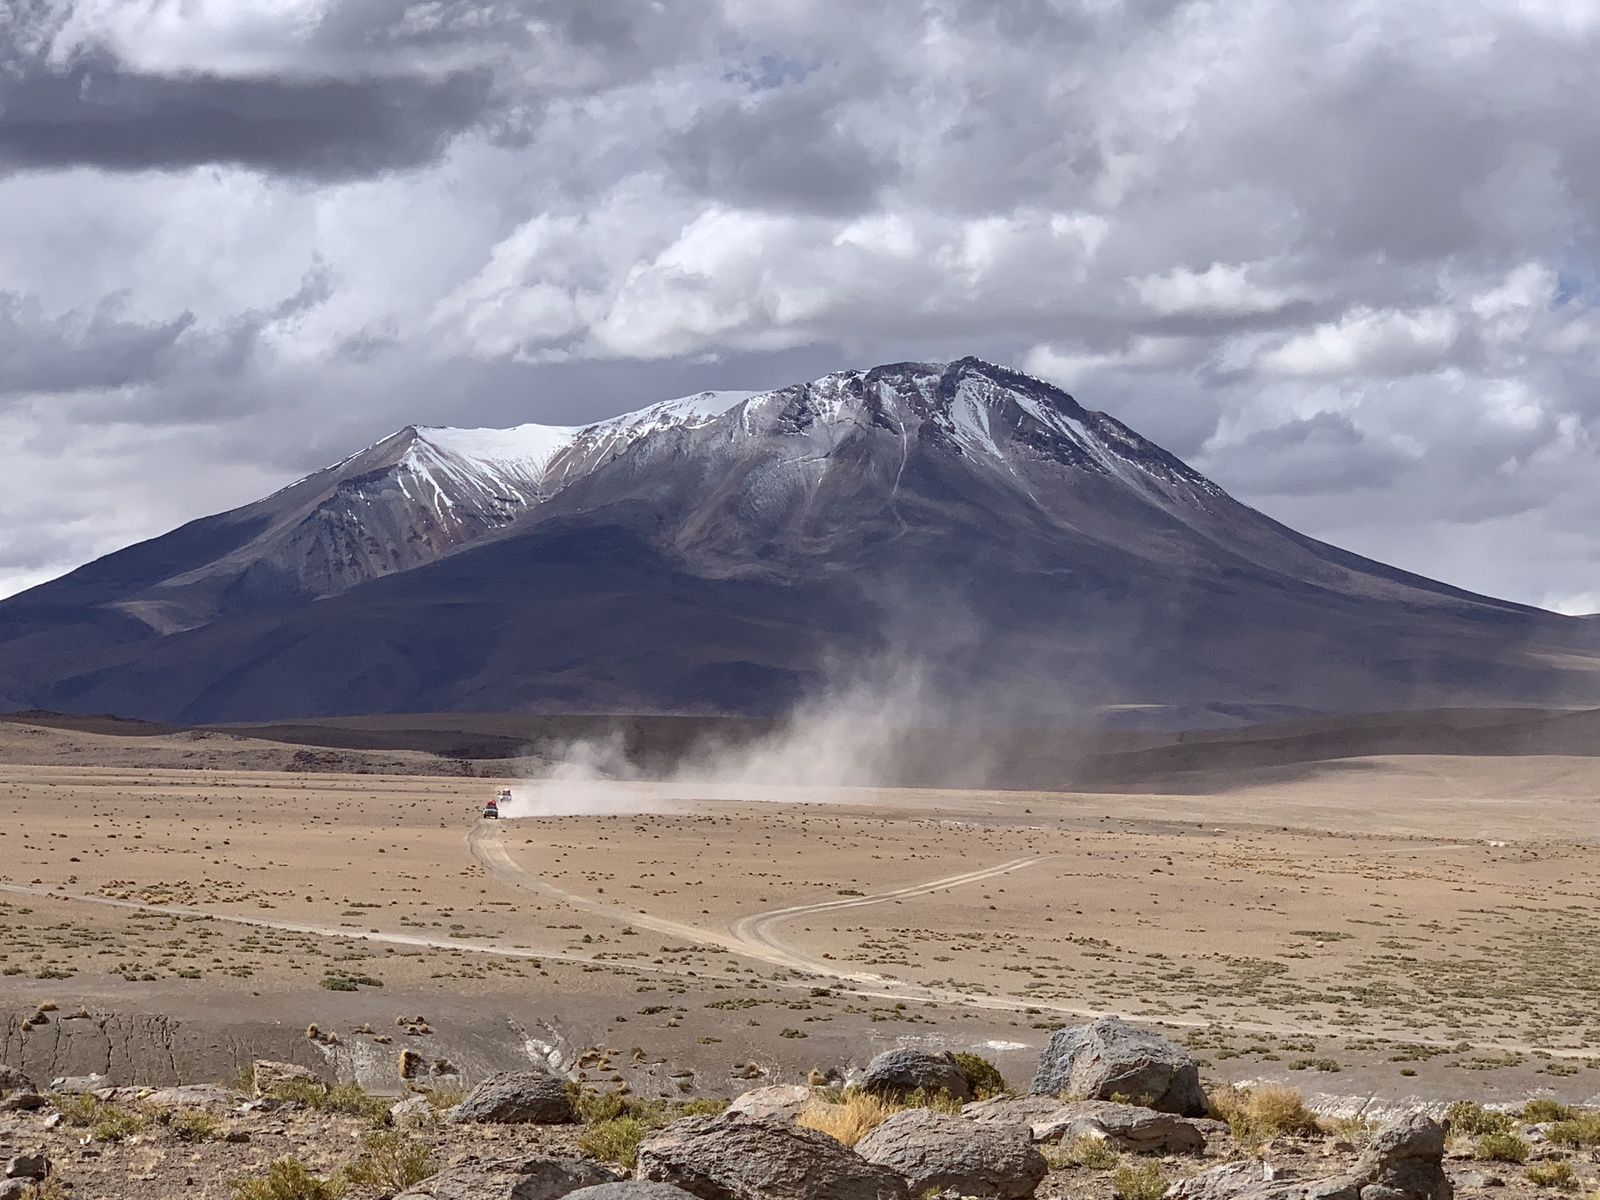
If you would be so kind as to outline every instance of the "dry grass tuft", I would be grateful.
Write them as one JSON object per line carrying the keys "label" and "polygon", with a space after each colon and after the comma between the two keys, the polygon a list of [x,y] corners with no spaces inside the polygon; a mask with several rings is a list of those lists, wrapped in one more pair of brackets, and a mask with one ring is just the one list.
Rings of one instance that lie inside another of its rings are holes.
{"label": "dry grass tuft", "polygon": [[1575,1190],[1578,1185],[1577,1177],[1570,1163],[1562,1160],[1554,1160],[1546,1162],[1537,1163],[1526,1168],[1525,1175],[1528,1180],[1538,1186],[1566,1191]]}
{"label": "dry grass tuft", "polygon": [[1079,1167],[1094,1170],[1110,1170],[1120,1162],[1120,1156],[1105,1138],[1086,1133],[1067,1142],[1041,1147],[1050,1168]]}
{"label": "dry grass tuft", "polygon": [[235,1178],[228,1181],[234,1192],[235,1200],[339,1200],[347,1188],[342,1179],[317,1176],[308,1169],[304,1163],[294,1157],[285,1157],[269,1163],[265,1175],[246,1178]]}
{"label": "dry grass tuft", "polygon": [[901,1110],[900,1106],[870,1093],[856,1091],[843,1094],[837,1103],[815,1098],[802,1110],[796,1119],[797,1124],[825,1133],[846,1146],[854,1146],[864,1136],[894,1113]]}
{"label": "dry grass tuft", "polygon": [[1161,1200],[1168,1186],[1158,1163],[1152,1161],[1139,1165],[1125,1164],[1117,1168],[1113,1176],[1113,1194],[1116,1200]]}
{"label": "dry grass tuft", "polygon": [[1228,1122],[1236,1140],[1247,1146],[1255,1146],[1274,1136],[1315,1136],[1324,1132],[1322,1124],[1306,1106],[1300,1090],[1276,1084],[1267,1084],[1254,1088],[1241,1088],[1230,1085],[1213,1091],[1209,1097],[1212,1108],[1219,1118]]}

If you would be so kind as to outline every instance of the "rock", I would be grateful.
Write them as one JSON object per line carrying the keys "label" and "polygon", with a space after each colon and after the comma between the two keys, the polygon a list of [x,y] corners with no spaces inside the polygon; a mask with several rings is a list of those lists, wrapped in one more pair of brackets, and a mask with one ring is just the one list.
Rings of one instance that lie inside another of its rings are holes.
{"label": "rock", "polygon": [[740,1113],[750,1117],[780,1116],[793,1120],[814,1098],[812,1090],[805,1085],[774,1085],[745,1092],[732,1101],[727,1111]]}
{"label": "rock", "polygon": [[904,1095],[920,1088],[930,1095],[943,1091],[960,1101],[972,1099],[968,1085],[953,1055],[947,1052],[937,1053],[909,1048],[899,1048],[881,1053],[869,1062],[860,1080],[860,1086],[866,1091],[896,1095]]}
{"label": "rock", "polygon": [[1444,1127],[1425,1113],[1417,1112],[1386,1124],[1376,1132],[1351,1172],[1308,1182],[1274,1182],[1268,1168],[1259,1163],[1232,1163],[1205,1171],[1170,1187],[1165,1200],[1452,1200],[1453,1189],[1443,1170]]}
{"label": "rock", "polygon": [[0,1092],[22,1091],[33,1092],[37,1090],[32,1081],[24,1074],[20,1070],[4,1064],[0,1064]]}
{"label": "rock", "polygon": [[1062,1110],[1065,1104],[1054,1096],[1038,1095],[1022,1096],[999,1096],[966,1104],[961,1108],[961,1117],[980,1123],[995,1123],[1017,1125],[1028,1128]]}
{"label": "rock", "polygon": [[394,1200],[552,1200],[602,1185],[615,1183],[619,1178],[615,1172],[586,1160],[534,1156],[451,1166],[398,1195]]}
{"label": "rock", "polygon": [[1078,1099],[1111,1100],[1116,1096],[1128,1097],[1145,1107],[1186,1116],[1204,1116],[1207,1111],[1206,1097],[1200,1086],[1197,1063],[1181,1047],[1156,1034],[1135,1027],[1117,1017],[1102,1017],[1087,1025],[1065,1028],[1054,1033],[1042,1054],[1030,1090],[1036,1094],[1067,1095]]}
{"label": "rock", "polygon": [[640,1180],[630,1180],[591,1186],[568,1194],[568,1200],[695,1200],[693,1194],[670,1184]]}
{"label": "rock", "polygon": [[1198,1123],[1176,1115],[1137,1106],[1106,1101],[1081,1101],[1062,1104],[1054,1112],[1031,1124],[1032,1140],[1036,1142],[1070,1141],[1084,1135],[1102,1137],[1117,1149],[1143,1153],[1194,1153],[1203,1151],[1207,1138]]}
{"label": "rock", "polygon": [[1417,1112],[1384,1125],[1373,1135],[1351,1173],[1363,1182],[1360,1193],[1363,1200],[1451,1200],[1453,1190],[1442,1164],[1445,1140],[1445,1127],[1425,1113]]}
{"label": "rock", "polygon": [[1049,1167],[1021,1127],[996,1123],[978,1124],[959,1117],[922,1109],[910,1109],[892,1115],[861,1139],[855,1150],[867,1162],[886,1167],[905,1178],[912,1193],[952,1189],[962,1196],[987,1197],[1015,1200],[1031,1196]]}
{"label": "rock", "polygon": [[778,1117],[754,1118],[727,1112],[718,1115],[683,1118],[647,1139],[639,1146],[637,1175],[642,1179],[672,1184],[704,1200],[909,1200],[905,1182],[895,1171],[869,1163],[833,1138]]}
{"label": "rock", "polygon": [[45,1178],[49,1173],[50,1165],[48,1157],[42,1152],[17,1155],[5,1161],[4,1176],[8,1179],[36,1180]]}
{"label": "rock", "polygon": [[22,1179],[2,1179],[0,1183],[0,1200],[23,1200],[34,1181]]}
{"label": "rock", "polygon": [[314,1072],[297,1064],[267,1060],[256,1060],[253,1064],[254,1096],[259,1097],[265,1096],[283,1085],[294,1082],[322,1082]]}
{"label": "rock", "polygon": [[100,1074],[92,1074],[87,1076],[69,1077],[61,1077],[52,1081],[51,1089],[59,1093],[68,1094],[85,1094],[113,1087],[112,1080],[108,1076]]}
{"label": "rock", "polygon": [[499,1072],[477,1086],[460,1104],[450,1111],[449,1119],[458,1122],[561,1124],[573,1122],[576,1116],[565,1081],[549,1073],[537,1071]]}
{"label": "rock", "polygon": [[396,1122],[425,1119],[433,1110],[433,1106],[425,1096],[413,1096],[407,1099],[396,1102],[389,1110],[391,1119]]}
{"label": "rock", "polygon": [[1270,1173],[1263,1163],[1253,1159],[1225,1163],[1176,1182],[1167,1189],[1164,1200],[1219,1200],[1249,1194],[1259,1189],[1270,1180]]}
{"label": "rock", "polygon": [[45,1107],[48,1102],[46,1098],[35,1090],[18,1090],[7,1095],[4,1099],[0,1099],[0,1112],[32,1111]]}
{"label": "rock", "polygon": [[191,1084],[159,1088],[142,1097],[142,1102],[159,1107],[184,1107],[211,1110],[231,1109],[239,1103],[240,1094],[231,1089],[209,1084]]}

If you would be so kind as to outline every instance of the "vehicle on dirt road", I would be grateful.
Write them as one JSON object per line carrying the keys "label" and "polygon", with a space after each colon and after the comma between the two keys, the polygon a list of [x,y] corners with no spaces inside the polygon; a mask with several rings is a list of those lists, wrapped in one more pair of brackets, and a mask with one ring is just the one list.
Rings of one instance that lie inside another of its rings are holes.
{"label": "vehicle on dirt road", "polygon": [[486,802],[482,816],[487,819],[495,819],[500,817],[500,805],[509,803],[513,797],[510,788],[501,788],[493,799]]}

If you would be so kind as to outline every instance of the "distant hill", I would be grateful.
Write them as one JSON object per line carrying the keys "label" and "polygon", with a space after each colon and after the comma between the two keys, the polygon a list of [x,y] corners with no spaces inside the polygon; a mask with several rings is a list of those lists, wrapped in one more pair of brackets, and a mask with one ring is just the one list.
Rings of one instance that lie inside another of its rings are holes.
{"label": "distant hill", "polygon": [[763,393],[704,393],[582,428],[527,426],[505,431],[408,428],[255,504],[195,522],[0,602],[0,707],[112,713],[171,723],[228,722],[386,712],[585,712],[776,715],[842,681],[900,670],[939,724],[1196,726],[1335,712],[1480,705],[1600,704],[1600,625],[1458,590],[1311,540],[1241,504],[1168,452],[1044,382],[974,359],[944,364],[893,364]]}

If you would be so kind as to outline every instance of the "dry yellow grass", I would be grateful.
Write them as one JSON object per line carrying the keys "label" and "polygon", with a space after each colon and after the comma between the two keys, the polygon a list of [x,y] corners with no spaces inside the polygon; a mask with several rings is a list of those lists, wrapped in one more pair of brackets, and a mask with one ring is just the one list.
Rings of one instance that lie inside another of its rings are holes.
{"label": "dry yellow grass", "polygon": [[1277,1135],[1313,1136],[1322,1132],[1322,1128],[1314,1114],[1305,1106],[1303,1096],[1298,1089],[1276,1084],[1265,1084],[1254,1088],[1229,1086],[1217,1089],[1210,1094],[1211,1106],[1218,1117],[1228,1122],[1236,1139],[1246,1145],[1255,1145]]}
{"label": "dry yellow grass", "polygon": [[853,1146],[865,1135],[899,1109],[895,1104],[868,1093],[852,1093],[844,1096],[838,1104],[815,1098],[804,1108],[796,1119],[798,1124],[825,1133],[847,1146]]}

